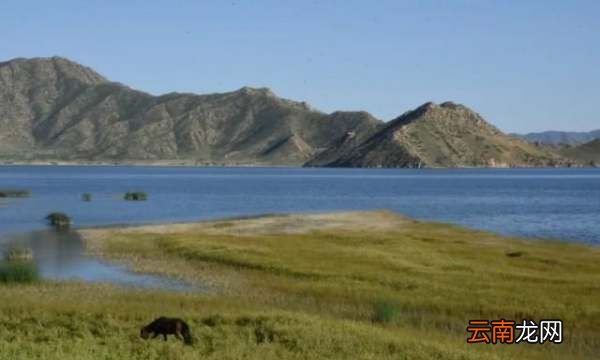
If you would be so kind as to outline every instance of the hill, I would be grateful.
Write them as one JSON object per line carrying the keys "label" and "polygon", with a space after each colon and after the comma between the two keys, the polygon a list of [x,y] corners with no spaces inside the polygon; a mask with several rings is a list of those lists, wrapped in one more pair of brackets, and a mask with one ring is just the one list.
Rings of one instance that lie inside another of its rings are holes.
{"label": "hill", "polygon": [[228,93],[205,95],[171,93],[161,96],[154,96],[108,80],[90,69],[60,57],[51,58],[17,59],[0,64],[0,153],[4,159],[29,160],[57,159],[62,160],[117,161],[188,160],[197,163],[291,165],[302,165],[314,155],[329,147],[348,132],[359,133],[370,132],[383,123],[366,113],[339,112],[328,115],[311,109],[307,104],[279,98],[267,89],[244,88]]}
{"label": "hill", "polygon": [[427,103],[412,111],[407,112],[389,123],[371,136],[355,146],[347,147],[344,142],[338,145],[338,150],[327,150],[335,155],[323,159],[317,157],[307,164],[315,166],[368,167],[507,167],[556,166],[570,165],[566,161],[546,147],[534,145],[505,134],[487,122],[478,114],[464,106],[450,102],[439,104]]}
{"label": "hill", "polygon": [[560,148],[559,153],[566,158],[569,158],[583,163],[592,166],[600,166],[600,139],[596,139],[587,143],[574,146],[565,146]]}
{"label": "hill", "polygon": [[600,138],[600,129],[595,131],[585,132],[575,132],[553,131],[538,132],[519,135],[521,134],[513,134],[529,142],[536,142],[548,145],[557,145],[562,144],[575,145],[587,142]]}
{"label": "hill", "polygon": [[564,166],[570,163],[546,147],[533,145],[504,134],[466,107],[449,102],[439,105],[428,103],[387,123],[363,111],[325,113],[315,110],[305,103],[280,98],[268,89],[245,87],[233,92],[202,95],[183,93],[173,93],[155,96],[109,80],[89,68],[60,57],[47,58],[15,59],[0,64],[0,162],[92,162],[215,165],[404,167],[451,167]]}

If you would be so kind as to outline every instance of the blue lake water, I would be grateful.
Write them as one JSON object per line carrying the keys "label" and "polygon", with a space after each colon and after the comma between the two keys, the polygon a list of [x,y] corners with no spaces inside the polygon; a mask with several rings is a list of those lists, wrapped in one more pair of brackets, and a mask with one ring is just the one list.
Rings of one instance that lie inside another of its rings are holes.
{"label": "blue lake water", "polygon": [[[16,245],[30,247],[43,277],[55,279],[75,279],[172,290],[190,289],[187,285],[171,279],[133,273],[121,266],[106,263],[86,256],[81,240],[74,234],[48,231],[44,218],[51,211],[65,212],[73,218],[75,227],[84,227],[117,224],[135,224],[190,221],[273,213],[384,209],[390,209],[416,218],[454,223],[504,234],[538,238],[554,238],[600,245],[600,169],[468,169],[452,170],[430,169],[330,169],[274,168],[73,167],[33,166],[0,166],[0,189],[28,189],[32,197],[20,199],[0,199],[0,250]],[[122,201],[123,192],[141,190],[150,194],[147,202]],[[83,193],[92,193],[91,203],[80,200]]]}
{"label": "blue lake water", "polygon": [[[0,199],[0,234],[18,233],[45,228],[44,218],[50,211],[62,211],[72,216],[76,227],[116,224],[135,224],[221,218],[269,213],[306,212],[338,210],[390,209],[416,218],[454,223],[505,234],[539,238],[554,238],[600,244],[600,169],[328,169],[272,168],[96,167],[4,166],[0,168],[0,188],[30,189],[32,197],[24,199]],[[129,202],[121,200],[123,193],[130,190],[144,190],[150,195],[146,202]],[[93,202],[81,202],[81,194],[87,192],[93,194]]]}

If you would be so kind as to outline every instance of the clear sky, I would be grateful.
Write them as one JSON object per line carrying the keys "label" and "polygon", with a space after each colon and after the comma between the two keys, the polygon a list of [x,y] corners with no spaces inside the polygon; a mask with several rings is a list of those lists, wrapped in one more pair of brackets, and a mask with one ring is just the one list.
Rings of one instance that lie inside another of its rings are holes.
{"label": "clear sky", "polygon": [[308,1],[261,0],[197,1],[98,1],[50,1],[4,0],[0,9],[0,59],[60,55],[92,67],[108,78],[154,94],[173,91],[202,93],[231,91],[243,86],[268,87],[280,96],[310,103],[316,108],[328,112],[336,110],[366,110],[385,121],[427,101],[456,101],[471,107],[503,130],[521,132],[554,129],[563,130],[588,130],[600,128],[600,1],[507,1],[468,0],[442,1]]}

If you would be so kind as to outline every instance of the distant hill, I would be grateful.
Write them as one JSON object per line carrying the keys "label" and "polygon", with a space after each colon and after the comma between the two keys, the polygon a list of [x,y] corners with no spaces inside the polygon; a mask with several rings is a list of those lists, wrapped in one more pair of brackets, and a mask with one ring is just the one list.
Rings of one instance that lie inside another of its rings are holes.
{"label": "distant hill", "polygon": [[340,112],[329,115],[311,109],[307,104],[279,98],[267,89],[244,88],[230,93],[203,95],[173,93],[160,96],[154,96],[108,80],[90,69],[60,57],[49,58],[17,59],[0,64],[0,153],[4,159],[28,160],[58,159],[63,160],[116,161],[189,160],[202,164],[291,165],[302,165],[316,154],[329,147],[348,132],[359,134],[370,133],[384,123],[365,113]]}
{"label": "distant hill", "polygon": [[[441,104],[427,103],[412,111],[406,113],[392,121],[373,135],[358,143],[347,146],[345,141],[339,142],[337,149],[328,149],[326,158],[318,156],[307,164],[315,166],[370,167],[516,167],[543,166],[565,166],[570,164],[548,148],[534,145],[505,134],[487,122],[478,114],[462,105],[447,102]],[[346,141],[355,141],[352,137]]]}
{"label": "distant hill", "polygon": [[450,102],[439,105],[428,103],[386,124],[364,111],[324,113],[313,109],[305,103],[279,98],[268,89],[245,87],[233,92],[204,95],[173,93],[156,96],[108,80],[91,69],[61,57],[16,59],[0,63],[0,162],[55,162],[175,163],[207,165],[324,166],[356,166],[365,167],[562,166],[570,163],[544,146],[533,145],[504,134],[467,108]]}
{"label": "distant hill", "polygon": [[581,144],[600,138],[600,129],[595,131],[585,132],[575,132],[553,131],[548,131],[523,134],[511,134],[530,142],[536,142],[548,145],[556,145],[563,144],[572,145]]}
{"label": "distant hill", "polygon": [[595,166],[600,166],[600,139],[596,139],[589,142],[582,144],[574,146],[564,146],[560,148],[559,153],[563,156],[583,163],[588,165]]}

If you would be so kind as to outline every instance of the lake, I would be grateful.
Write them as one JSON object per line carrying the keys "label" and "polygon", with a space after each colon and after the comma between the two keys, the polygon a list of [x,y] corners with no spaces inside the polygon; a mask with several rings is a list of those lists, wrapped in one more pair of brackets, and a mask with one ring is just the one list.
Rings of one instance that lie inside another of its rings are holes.
{"label": "lake", "polygon": [[[552,238],[600,244],[600,169],[323,169],[301,168],[221,168],[82,166],[0,166],[0,188],[30,189],[32,197],[23,199],[0,199],[0,234],[19,233],[46,228],[44,218],[50,211],[62,211],[72,216],[76,227],[83,227],[114,224],[138,224],[164,222],[179,222],[272,213],[383,209],[390,209],[420,219],[454,223],[504,234],[538,238]],[[149,194],[149,200],[144,202],[122,201],[123,193],[131,190],[143,190]],[[81,202],[81,193],[92,193],[93,202]]]}
{"label": "lake", "polygon": [[[157,276],[133,273],[122,266],[106,263],[86,255],[81,239],[75,233],[48,231],[44,216],[53,211],[65,212],[73,218],[75,228],[116,224],[137,224],[192,221],[273,213],[389,209],[420,219],[448,222],[505,234],[536,238],[552,238],[600,245],[600,169],[327,169],[293,168],[219,168],[84,166],[0,166],[0,189],[26,189],[31,191],[30,198],[0,199],[0,250],[17,245],[31,248],[43,277],[53,279],[77,279],[89,282],[106,282],[131,287],[161,288],[167,290],[203,291],[202,284],[191,285]],[[140,202],[123,201],[125,191],[147,191],[150,199]],[[92,202],[81,201],[82,193],[92,193]]]}

